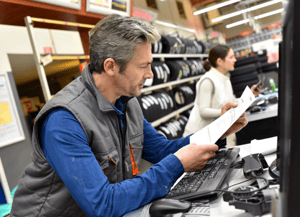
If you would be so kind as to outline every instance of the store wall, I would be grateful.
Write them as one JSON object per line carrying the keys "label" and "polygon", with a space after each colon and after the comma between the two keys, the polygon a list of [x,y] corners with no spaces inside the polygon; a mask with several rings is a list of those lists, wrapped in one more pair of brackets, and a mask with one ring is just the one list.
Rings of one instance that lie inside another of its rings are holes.
{"label": "store wall", "polygon": [[[79,33],[75,31],[52,30],[40,28],[34,28],[34,33],[36,40],[37,48],[40,53],[44,55],[44,47],[51,47],[54,54],[84,54],[84,53]],[[0,71],[11,71],[12,69],[7,54],[32,54],[32,50],[28,34],[26,27],[15,26],[5,25],[0,25],[0,56],[1,62],[0,67]],[[26,70],[26,62],[24,67]]]}
{"label": "store wall", "polygon": [[[191,5],[189,0],[170,0],[162,1],[156,0],[156,2],[158,9],[154,9],[148,6],[146,0],[134,0],[134,7],[152,11],[158,14],[157,20],[188,28],[195,29],[198,40],[206,40],[205,35],[205,30],[202,23],[201,17],[192,15],[194,10]],[[168,34],[177,31],[172,28],[156,24],[153,25],[158,29],[161,34]],[[186,19],[181,17],[180,16],[176,3],[177,1],[182,3],[185,11]],[[191,37],[192,33],[182,30],[178,30],[181,37]]]}
{"label": "store wall", "polygon": [[[29,86],[21,80],[28,82],[28,78],[32,77],[32,73],[38,74],[37,73],[33,58],[24,58],[33,54],[26,27],[4,25],[0,25],[0,64],[0,72],[8,72],[12,88],[25,137],[25,140],[11,145],[0,148],[0,155],[4,168],[10,189],[11,191],[17,185],[25,168],[31,161],[30,155],[32,151],[31,144],[31,132],[27,117],[23,116],[23,110],[20,103],[19,95],[15,80],[18,80],[18,86]],[[43,47],[51,47],[55,54],[84,54],[79,34],[79,32],[58,30],[53,30],[38,28],[34,28],[34,34],[35,34],[38,51],[42,54],[44,54]],[[8,55],[18,55],[13,64],[20,66],[18,67],[11,65],[12,62]],[[64,65],[60,64],[56,70],[58,74],[60,70],[65,74]],[[12,69],[16,69],[15,73]]]}
{"label": "store wall", "polygon": [[31,159],[30,155],[32,151],[31,144],[31,137],[28,129],[28,125],[24,118],[22,109],[21,107],[17,90],[12,73],[8,71],[8,75],[15,101],[17,110],[19,115],[22,128],[25,136],[25,140],[0,148],[0,155],[3,165],[6,177],[9,185],[10,191],[11,191],[17,186],[20,179],[26,166],[31,163]]}
{"label": "store wall", "polygon": [[[244,24],[234,27],[227,29],[226,26],[227,25],[244,19],[242,15],[237,15],[239,16],[234,17],[224,20],[220,23],[218,25],[214,26],[214,29],[220,32],[224,32],[226,35],[226,37],[231,37],[237,35],[241,32],[245,31],[246,30],[253,30],[252,26],[248,24]],[[281,14],[276,14],[271,16],[260,19],[256,21],[262,28],[273,23],[280,22],[282,18]],[[282,8],[282,4],[281,2],[276,4],[268,6],[268,7],[253,11],[251,14],[253,17],[262,14],[275,10]],[[226,14],[232,13],[238,11],[233,7],[225,7],[220,9],[221,13],[225,15]]]}

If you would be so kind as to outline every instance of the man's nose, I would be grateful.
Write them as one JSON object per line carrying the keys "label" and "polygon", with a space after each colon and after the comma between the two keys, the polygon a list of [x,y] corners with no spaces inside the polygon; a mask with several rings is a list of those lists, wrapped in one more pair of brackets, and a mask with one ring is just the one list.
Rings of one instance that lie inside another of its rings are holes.
{"label": "man's nose", "polygon": [[153,73],[151,69],[151,65],[149,68],[149,71],[148,69],[145,75],[145,78],[148,79],[154,78],[153,77]]}

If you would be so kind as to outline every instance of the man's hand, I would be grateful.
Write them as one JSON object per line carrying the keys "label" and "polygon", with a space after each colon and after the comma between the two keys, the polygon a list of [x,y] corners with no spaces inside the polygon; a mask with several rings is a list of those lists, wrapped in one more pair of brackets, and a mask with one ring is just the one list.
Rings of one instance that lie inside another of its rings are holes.
{"label": "man's hand", "polygon": [[[243,128],[248,124],[248,121],[246,117],[246,113],[244,112],[236,121],[224,134],[221,138],[222,139],[226,138],[229,135],[233,133],[235,133],[239,131]],[[222,106],[221,111],[221,115],[222,115],[227,111],[232,108],[234,108],[238,106],[238,104],[233,102],[229,102]]]}
{"label": "man's hand", "polygon": [[219,149],[217,145],[213,144],[207,145],[198,145],[194,143],[192,143],[178,150],[174,155],[178,157],[182,164],[185,172],[190,172],[199,170],[203,168],[206,164],[209,159],[215,156],[215,152]]}

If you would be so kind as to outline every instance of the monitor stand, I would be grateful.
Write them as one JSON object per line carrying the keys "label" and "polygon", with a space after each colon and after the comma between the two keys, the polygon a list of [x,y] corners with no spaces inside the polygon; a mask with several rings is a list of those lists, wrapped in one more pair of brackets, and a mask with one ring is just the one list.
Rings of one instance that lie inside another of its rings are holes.
{"label": "monitor stand", "polygon": [[269,173],[271,177],[275,179],[279,179],[280,173],[279,175],[279,171],[277,167],[277,159],[275,159],[271,164],[269,167]]}

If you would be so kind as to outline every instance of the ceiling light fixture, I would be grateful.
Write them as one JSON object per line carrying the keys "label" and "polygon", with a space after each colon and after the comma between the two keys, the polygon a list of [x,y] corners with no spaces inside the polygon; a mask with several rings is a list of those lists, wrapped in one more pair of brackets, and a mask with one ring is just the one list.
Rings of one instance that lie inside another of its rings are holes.
{"label": "ceiling light fixture", "polygon": [[[282,13],[284,11],[283,7],[282,9],[275,10],[264,14],[259,15],[254,17],[255,20],[270,16],[278,13]],[[242,20],[225,26],[227,27],[225,28],[230,28],[240,25],[250,22],[250,19],[244,19],[246,20]]]}
{"label": "ceiling light fixture", "polygon": [[226,25],[226,28],[230,28],[240,25],[250,22],[250,19],[244,19],[246,20],[242,20],[228,25]]}
{"label": "ceiling light fixture", "polygon": [[269,16],[279,13],[281,13],[285,10],[282,8],[277,10],[276,10],[260,15],[259,15],[253,18],[255,19],[255,20],[263,18]]}
{"label": "ceiling light fixture", "polygon": [[177,29],[179,29],[190,32],[194,33],[197,32],[193,29],[183,27],[179,26],[169,23],[157,20],[156,19],[155,23],[161,25]]}
{"label": "ceiling light fixture", "polygon": [[242,0],[231,0],[218,4],[214,5],[210,7],[205,8],[194,12],[194,13],[192,14],[197,15],[213,10],[214,10],[218,8],[219,8],[235,3],[240,1]]}
{"label": "ceiling light fixture", "polygon": [[257,5],[246,9],[235,12],[222,16],[219,17],[212,20],[213,23],[216,22],[227,19],[232,17],[237,16],[241,14],[256,10],[261,8],[266,7],[279,2],[282,2],[282,0],[274,0],[261,4]]}

